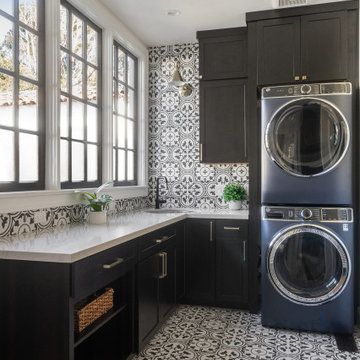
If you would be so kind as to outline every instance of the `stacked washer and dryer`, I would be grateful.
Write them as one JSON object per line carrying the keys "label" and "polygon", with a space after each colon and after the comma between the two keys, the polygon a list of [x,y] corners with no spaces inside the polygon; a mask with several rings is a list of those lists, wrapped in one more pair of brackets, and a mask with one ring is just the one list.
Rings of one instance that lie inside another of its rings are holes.
{"label": "stacked washer and dryer", "polygon": [[261,237],[262,263],[262,322],[265,326],[335,333],[352,333],[354,322],[354,243],[352,202],[353,196],[352,123],[353,100],[351,83],[321,83],[312,84],[266,87],[262,89],[261,110],[262,132],[262,181],[261,186],[262,214]]}

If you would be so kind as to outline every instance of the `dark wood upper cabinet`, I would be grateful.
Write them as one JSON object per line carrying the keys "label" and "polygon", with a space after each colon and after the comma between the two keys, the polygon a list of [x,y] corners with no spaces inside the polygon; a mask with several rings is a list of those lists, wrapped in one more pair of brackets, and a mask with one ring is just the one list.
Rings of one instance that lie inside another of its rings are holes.
{"label": "dark wood upper cabinet", "polygon": [[200,77],[204,80],[229,79],[247,77],[247,31],[243,28],[235,28],[233,29],[228,29],[205,31],[198,32],[197,36],[200,42]]}
{"label": "dark wood upper cabinet", "polygon": [[282,18],[259,21],[257,25],[258,29],[258,84],[264,84],[291,83],[295,80],[299,80],[300,72],[300,18],[296,17]]}
{"label": "dark wood upper cabinet", "polygon": [[200,89],[200,158],[201,162],[208,163],[233,163],[246,161],[246,95],[246,79],[238,79],[234,80],[201,81]]}
{"label": "dark wood upper cabinet", "polygon": [[342,80],[347,78],[347,11],[333,11],[335,12],[318,13],[307,15],[262,20],[257,22],[257,44],[258,84],[264,85],[302,82],[307,81],[325,81]]}
{"label": "dark wood upper cabinet", "polygon": [[347,78],[347,11],[332,12],[301,16],[301,61],[302,75],[307,76],[306,80],[312,81],[333,80],[341,80]]}

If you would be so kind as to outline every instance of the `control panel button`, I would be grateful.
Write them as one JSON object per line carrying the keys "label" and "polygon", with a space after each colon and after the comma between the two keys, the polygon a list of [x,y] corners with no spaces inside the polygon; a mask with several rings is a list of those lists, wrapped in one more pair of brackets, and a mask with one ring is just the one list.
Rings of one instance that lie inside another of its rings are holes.
{"label": "control panel button", "polygon": [[304,95],[310,94],[312,89],[310,85],[306,84],[304,85],[302,85],[301,88],[301,94],[306,94]]}
{"label": "control panel button", "polygon": [[300,216],[304,219],[306,220],[311,218],[313,214],[311,210],[309,209],[302,209],[300,213]]}

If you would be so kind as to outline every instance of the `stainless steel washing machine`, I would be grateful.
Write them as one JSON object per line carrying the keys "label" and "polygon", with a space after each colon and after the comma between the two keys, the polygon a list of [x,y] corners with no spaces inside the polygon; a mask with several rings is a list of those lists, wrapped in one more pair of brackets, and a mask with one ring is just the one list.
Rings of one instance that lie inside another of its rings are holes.
{"label": "stainless steel washing machine", "polygon": [[354,324],[354,272],[353,267],[354,255],[353,212],[351,208],[311,208],[271,206],[264,206],[262,210],[262,263],[261,267],[262,273],[262,322],[264,326],[334,333],[352,333]]}
{"label": "stainless steel washing machine", "polygon": [[351,83],[323,83],[268,87],[262,89],[261,111],[262,131],[262,171],[261,196],[263,204],[302,204],[351,206],[353,197],[352,132],[352,118],[353,104]]}

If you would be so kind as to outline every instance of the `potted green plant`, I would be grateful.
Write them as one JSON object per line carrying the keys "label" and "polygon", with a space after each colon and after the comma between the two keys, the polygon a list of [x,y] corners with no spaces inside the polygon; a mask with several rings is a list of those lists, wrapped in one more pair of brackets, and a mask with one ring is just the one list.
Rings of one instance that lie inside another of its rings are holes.
{"label": "potted green plant", "polygon": [[225,202],[230,204],[229,205],[229,209],[232,210],[239,210],[241,207],[241,201],[245,200],[247,195],[246,189],[244,187],[241,183],[237,182],[227,184],[224,188],[223,197]]}
{"label": "potted green plant", "polygon": [[81,192],[82,196],[89,203],[85,205],[90,208],[88,219],[89,223],[94,224],[105,224],[107,217],[107,208],[106,210],[107,205],[111,203],[113,199],[110,195],[106,194],[99,195],[100,192],[111,185],[112,185],[112,181],[105,183],[96,189],[94,193],[86,192]]}

